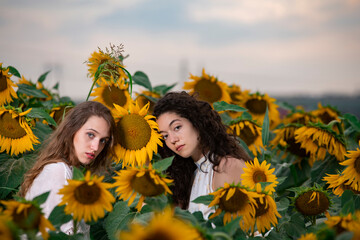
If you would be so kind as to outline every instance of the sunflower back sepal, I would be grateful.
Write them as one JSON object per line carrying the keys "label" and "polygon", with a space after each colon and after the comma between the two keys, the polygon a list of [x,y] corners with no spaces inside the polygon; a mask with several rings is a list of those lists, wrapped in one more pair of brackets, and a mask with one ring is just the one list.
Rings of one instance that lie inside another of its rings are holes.
{"label": "sunflower back sepal", "polygon": [[153,169],[154,169],[159,172],[163,172],[164,171],[171,165],[174,158],[174,156],[173,156],[166,158],[153,163],[152,165]]}
{"label": "sunflower back sepal", "polygon": [[221,102],[214,102],[213,104],[214,110],[218,112],[225,111],[244,112],[248,110],[247,109],[234,104],[230,104],[224,101],[219,101]]}

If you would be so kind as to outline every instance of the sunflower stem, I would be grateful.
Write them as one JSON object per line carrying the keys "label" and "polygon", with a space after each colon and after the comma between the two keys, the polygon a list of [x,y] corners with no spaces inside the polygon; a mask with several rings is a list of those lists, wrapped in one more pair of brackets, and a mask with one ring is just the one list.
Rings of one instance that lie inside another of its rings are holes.
{"label": "sunflower stem", "polygon": [[73,219],[73,230],[74,228],[73,235],[75,236],[77,232],[77,220]]}
{"label": "sunflower stem", "polygon": [[227,234],[223,232],[215,232],[211,235],[215,238],[214,239],[220,238],[230,240],[232,240],[232,238]]}
{"label": "sunflower stem", "polygon": [[98,80],[98,78],[94,78],[96,79],[94,80],[89,92],[87,96],[86,100],[87,102],[93,89],[97,80]]}
{"label": "sunflower stem", "polygon": [[129,90],[130,96],[131,98],[132,94],[132,87],[133,83],[131,75],[124,67],[120,66],[120,68],[124,70],[127,74],[129,78],[130,92]]}

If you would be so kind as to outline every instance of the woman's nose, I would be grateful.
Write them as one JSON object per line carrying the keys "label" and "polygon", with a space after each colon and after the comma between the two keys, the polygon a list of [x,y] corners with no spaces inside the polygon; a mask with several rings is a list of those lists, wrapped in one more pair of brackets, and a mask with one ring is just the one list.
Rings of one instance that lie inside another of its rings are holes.
{"label": "woman's nose", "polygon": [[170,142],[173,143],[177,142],[179,139],[177,135],[175,134],[171,134],[170,137]]}
{"label": "woman's nose", "polygon": [[99,146],[99,141],[97,140],[93,140],[95,141],[92,141],[91,145],[91,149],[95,152],[98,150]]}

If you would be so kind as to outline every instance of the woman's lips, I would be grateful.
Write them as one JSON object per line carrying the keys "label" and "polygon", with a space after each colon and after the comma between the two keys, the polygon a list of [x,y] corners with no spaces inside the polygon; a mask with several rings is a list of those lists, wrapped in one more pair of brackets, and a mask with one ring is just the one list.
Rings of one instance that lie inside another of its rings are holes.
{"label": "woman's lips", "polygon": [[94,159],[95,157],[95,155],[91,153],[86,153],[87,157],[91,159]]}
{"label": "woman's lips", "polygon": [[185,146],[183,145],[179,145],[181,146],[176,147],[176,151],[179,151],[177,152],[181,151],[181,149]]}

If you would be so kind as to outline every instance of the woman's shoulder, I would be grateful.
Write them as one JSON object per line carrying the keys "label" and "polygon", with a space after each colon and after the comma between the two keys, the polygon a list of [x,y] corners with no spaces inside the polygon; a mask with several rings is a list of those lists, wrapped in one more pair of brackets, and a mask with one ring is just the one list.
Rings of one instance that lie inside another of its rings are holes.
{"label": "woman's shoulder", "polygon": [[227,156],[222,158],[219,164],[219,171],[225,171],[237,169],[238,170],[246,167],[245,161],[243,159],[239,159],[231,156]]}
{"label": "woman's shoulder", "polygon": [[60,161],[58,162],[50,163],[45,165],[43,171],[41,172],[54,173],[65,173],[65,176],[70,177],[72,176],[72,169],[69,165],[62,161]]}

